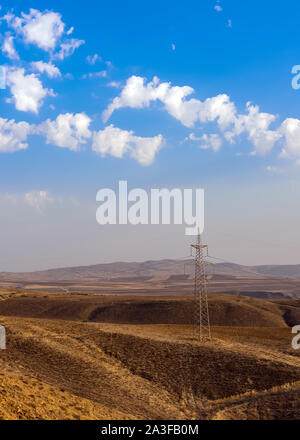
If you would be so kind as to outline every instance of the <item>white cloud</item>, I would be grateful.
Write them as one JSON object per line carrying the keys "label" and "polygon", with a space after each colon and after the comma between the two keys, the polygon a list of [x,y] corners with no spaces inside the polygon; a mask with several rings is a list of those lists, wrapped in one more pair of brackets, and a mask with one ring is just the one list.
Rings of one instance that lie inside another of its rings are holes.
{"label": "white cloud", "polygon": [[191,140],[192,141],[201,141],[201,137],[197,137],[194,133],[191,133],[183,140],[187,141]]}
{"label": "white cloud", "polygon": [[142,165],[147,166],[153,163],[156,153],[163,147],[164,141],[164,137],[160,134],[153,137],[144,137],[132,136],[131,141],[133,148],[131,152],[131,156],[135,159]]}
{"label": "white cloud", "polygon": [[9,12],[4,15],[4,16],[0,18],[0,21],[6,21],[8,25],[12,25],[11,24],[13,21],[15,17],[11,12]]}
{"label": "white cloud", "polygon": [[135,136],[132,131],[123,130],[112,125],[109,125],[103,130],[94,133],[92,147],[94,151],[104,157],[108,154],[118,158],[122,158],[127,153],[142,165],[149,165],[153,162],[155,155],[163,145],[164,141],[162,134],[152,137],[143,137]]}
{"label": "white cloud", "polygon": [[112,81],[108,83],[107,86],[115,88],[120,88],[121,86],[121,82],[116,81]]}
{"label": "white cloud", "polygon": [[31,131],[31,127],[27,122],[22,122],[16,123],[15,120],[9,120],[0,118],[0,152],[13,152],[26,149],[28,147],[27,140],[28,135]]}
{"label": "white cloud", "polygon": [[[15,31],[18,36],[20,36],[25,44],[33,44],[45,51],[51,54],[52,57],[61,60],[73,54],[76,49],[82,45],[85,41],[74,38],[67,39],[63,38],[72,34],[74,30],[73,25],[69,30],[65,31],[65,24],[62,20],[61,14],[47,10],[43,12],[36,9],[30,9],[30,12],[26,15],[23,11],[20,18],[11,13],[9,13],[2,17],[2,20],[6,20],[8,26]],[[8,40],[7,44],[11,44],[13,40]]]}
{"label": "white cloud", "polygon": [[128,152],[130,148],[129,142],[133,132],[131,132],[109,125],[103,130],[94,133],[93,141],[93,145],[92,147],[94,151],[104,156],[108,154],[118,158],[122,158],[124,154]]}
{"label": "white cloud", "polygon": [[73,25],[66,33],[67,35],[71,35],[73,33],[74,29]]}
{"label": "white cloud", "polygon": [[233,123],[234,125],[232,131],[225,132],[225,136],[228,141],[233,143],[234,137],[239,135],[244,132],[247,132],[249,141],[253,144],[255,151],[258,155],[263,155],[271,151],[276,141],[282,136],[277,130],[270,130],[269,128],[270,124],[274,122],[276,118],[275,115],[267,113],[259,112],[259,107],[255,106],[248,102],[246,107],[248,111],[248,114],[240,114],[234,118]]}
{"label": "white cloud", "polygon": [[284,138],[284,144],[281,153],[281,157],[300,157],[300,120],[295,118],[288,118],[283,121],[278,131]]}
{"label": "white cloud", "polygon": [[66,148],[75,151],[79,150],[81,144],[85,144],[87,139],[91,137],[91,133],[89,127],[91,120],[85,113],[79,113],[75,114],[69,113],[64,114],[60,114],[56,119],[52,121],[48,119],[36,128],[36,133],[46,135],[46,144],[53,144],[59,147]]}
{"label": "white cloud", "polygon": [[99,78],[99,77],[103,78],[107,77],[107,71],[103,70],[98,72],[93,72],[86,74],[82,75],[83,80],[84,79],[88,79]]}
{"label": "white cloud", "polygon": [[37,211],[41,213],[43,209],[44,209],[46,205],[53,202],[53,199],[50,197],[48,192],[44,190],[39,190],[41,191],[37,191],[27,192],[24,196],[25,202],[30,206],[37,210]]}
{"label": "white cloud", "polygon": [[115,110],[120,109],[126,107],[137,108],[141,108],[148,107],[152,101],[156,100],[158,96],[157,89],[157,85],[159,81],[157,78],[154,78],[153,82],[149,82],[145,87],[145,79],[137,76],[131,76],[127,81],[119,97],[114,98],[112,102],[108,107],[103,113],[103,118],[105,122],[106,122]]}
{"label": "white cloud", "polygon": [[97,53],[92,56],[91,55],[87,56],[86,60],[88,64],[94,65],[97,61],[102,61],[102,59]]}
{"label": "white cloud", "polygon": [[230,101],[230,97],[225,94],[220,94],[214,97],[208,98],[203,102],[197,101],[201,104],[198,104],[198,120],[203,123],[217,121],[221,129],[223,130],[232,123],[233,120],[236,113],[236,109],[234,103]]}
{"label": "white cloud", "polygon": [[32,69],[37,71],[41,73],[46,73],[50,78],[59,77],[61,76],[61,73],[59,69],[54,65],[50,62],[48,63],[41,61],[35,61],[37,62],[32,62],[31,65]]}
{"label": "white cloud", "polygon": [[4,40],[2,47],[2,51],[6,56],[12,60],[19,60],[19,56],[14,46],[14,37],[10,35],[7,35]]}
{"label": "white cloud", "polygon": [[220,12],[223,10],[221,6],[219,5],[215,5],[214,8],[215,11]]}
{"label": "white cloud", "polygon": [[[132,76],[128,79],[119,96],[115,97],[103,113],[103,120],[107,121],[115,110],[127,107],[139,109],[149,107],[152,102],[159,101],[163,104],[165,110],[184,125],[192,128],[197,122],[201,124],[216,122],[220,131],[227,141],[234,143],[237,137],[244,133],[254,148],[252,154],[264,155],[270,152],[278,140],[284,137],[287,145],[282,151],[282,155],[289,154],[295,155],[295,150],[300,150],[300,146],[297,141],[300,137],[300,121],[292,119],[273,131],[270,127],[276,120],[276,115],[259,111],[259,107],[247,102],[245,114],[238,114],[235,105],[227,94],[221,94],[208,98],[203,101],[193,98],[188,98],[194,91],[190,86],[173,86],[168,82],[161,83],[157,76],[147,83],[143,77]],[[192,139],[193,134],[191,134],[190,140],[204,141],[203,146],[211,148],[216,151],[221,147],[221,136],[215,135]],[[298,129],[299,122],[299,134],[293,135],[294,131]]]}
{"label": "white cloud", "polygon": [[200,148],[204,149],[208,149],[210,148],[215,152],[219,151],[220,148],[222,144],[222,140],[220,136],[217,134],[203,134],[200,139],[203,143],[200,144]]}
{"label": "white cloud", "polygon": [[77,48],[78,48],[83,44],[86,42],[83,40],[76,39],[72,38],[72,39],[67,40],[63,43],[60,45],[60,49],[59,52],[54,55],[54,59],[55,58],[62,60],[67,57],[71,56]]}
{"label": "white cloud", "polygon": [[220,148],[222,144],[222,140],[220,136],[217,134],[204,134],[198,138],[194,133],[190,133],[185,139],[185,141],[189,141],[200,142],[200,148],[203,149],[207,149],[211,148],[215,152],[219,151]]}
{"label": "white cloud", "polygon": [[8,70],[7,77],[7,83],[10,88],[12,95],[12,99],[8,102],[14,102],[16,109],[25,112],[29,111],[37,114],[39,109],[42,104],[45,97],[49,95],[50,96],[54,96],[53,91],[43,87],[43,86],[39,78],[34,74],[25,75],[24,69],[14,69]]}
{"label": "white cloud", "polygon": [[14,28],[17,33],[23,36],[25,42],[33,44],[46,51],[53,50],[56,46],[58,41],[64,33],[65,24],[62,22],[60,13],[49,11],[40,12],[39,10],[34,9],[30,9],[29,14],[21,13],[21,17],[17,17],[9,15],[9,19],[7,21],[10,26]]}
{"label": "white cloud", "polygon": [[174,43],[171,44],[171,48],[174,52],[175,51],[176,47]]}
{"label": "white cloud", "polygon": [[186,86],[171,86],[170,82],[161,83],[157,77],[154,77],[152,81],[146,84],[144,78],[135,76],[131,76],[127,81],[120,95],[116,97],[103,113],[103,118],[106,122],[113,112],[124,107],[139,108],[149,107],[150,103],[157,100],[161,101],[168,113],[178,120],[184,125],[188,127],[193,127],[196,121],[207,122],[217,120],[220,126],[224,127],[231,123],[236,112],[235,107],[227,95],[223,94],[201,101],[193,98],[188,100],[186,98],[194,92],[193,88]]}

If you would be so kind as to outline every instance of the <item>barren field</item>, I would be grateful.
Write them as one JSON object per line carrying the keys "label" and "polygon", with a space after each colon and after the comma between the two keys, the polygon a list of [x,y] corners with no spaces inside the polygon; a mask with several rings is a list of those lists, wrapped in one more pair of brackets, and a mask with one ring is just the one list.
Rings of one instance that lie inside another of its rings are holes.
{"label": "barren field", "polygon": [[5,419],[241,419],[296,419],[300,417],[300,352],[291,348],[291,327],[299,321],[300,299],[266,300],[236,295],[210,294],[209,299],[213,341],[201,344],[193,340],[192,314],[193,306],[191,297],[178,295],[174,296],[102,295],[23,291],[11,289],[1,289],[0,324],[7,328],[7,349],[0,351],[0,418]]}

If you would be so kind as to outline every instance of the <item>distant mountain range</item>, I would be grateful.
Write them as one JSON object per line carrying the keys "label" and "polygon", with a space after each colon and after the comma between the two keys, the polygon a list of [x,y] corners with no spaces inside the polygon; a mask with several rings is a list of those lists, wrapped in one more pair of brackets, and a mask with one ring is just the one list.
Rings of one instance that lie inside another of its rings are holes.
{"label": "distant mountain range", "polygon": [[[50,281],[54,282],[63,281],[78,281],[105,280],[120,278],[167,278],[173,275],[180,275],[184,273],[184,263],[193,261],[191,260],[177,260],[166,259],[162,260],[154,260],[142,262],[118,262],[85,266],[52,269],[32,272],[0,272],[0,281],[20,281],[33,282]],[[231,263],[219,263],[212,266],[208,266],[207,271],[214,274],[216,276],[258,278],[279,278],[284,277],[300,279],[300,264],[296,265],[267,265],[247,266]],[[187,273],[192,273],[192,267],[187,267]]]}

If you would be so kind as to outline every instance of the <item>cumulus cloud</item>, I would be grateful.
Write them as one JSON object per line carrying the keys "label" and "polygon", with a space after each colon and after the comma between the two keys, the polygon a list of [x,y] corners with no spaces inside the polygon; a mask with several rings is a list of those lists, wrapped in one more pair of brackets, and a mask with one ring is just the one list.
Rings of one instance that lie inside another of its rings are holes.
{"label": "cumulus cloud", "polygon": [[103,120],[107,121],[114,111],[123,107],[140,108],[149,107],[150,103],[157,100],[163,103],[165,108],[169,114],[178,120],[184,125],[192,128],[197,121],[203,122],[203,123],[216,120],[223,127],[231,123],[236,111],[234,105],[228,96],[224,94],[217,95],[216,97],[209,98],[202,102],[202,101],[192,98],[188,100],[186,98],[194,92],[193,88],[186,86],[173,86],[168,82],[160,83],[159,79],[155,76],[149,83],[145,84],[145,79],[141,77],[131,76],[127,81],[120,95],[114,99],[108,107],[103,113]]}
{"label": "cumulus cloud", "polygon": [[[127,107],[139,109],[149,107],[152,102],[158,101],[162,103],[165,110],[172,116],[181,122],[185,127],[194,127],[196,123],[205,124],[215,122],[220,130],[220,135],[205,135],[197,140],[202,141],[202,147],[211,148],[216,152],[220,147],[222,142],[221,135],[230,143],[235,143],[237,137],[244,133],[254,148],[253,154],[264,155],[272,150],[276,142],[283,137],[286,142],[281,155],[294,155],[298,147],[297,139],[299,138],[298,130],[298,120],[294,119],[287,120],[277,129],[270,128],[276,119],[276,115],[259,111],[259,107],[248,102],[246,106],[246,112],[239,114],[234,104],[226,93],[207,98],[203,101],[189,97],[194,91],[190,86],[173,86],[168,82],[161,82],[156,76],[148,84],[143,77],[133,76],[128,79],[119,96],[115,97],[103,113],[103,120],[107,121],[114,111]],[[192,138],[192,133],[190,140],[196,140]]]}
{"label": "cumulus cloud", "polygon": [[50,78],[59,77],[61,76],[61,73],[59,69],[54,65],[50,62],[48,63],[41,61],[35,61],[37,62],[32,62],[31,65],[32,69],[37,71],[41,73],[46,73]]}
{"label": "cumulus cloud", "polygon": [[300,120],[293,118],[288,118],[284,120],[279,129],[280,134],[284,137],[284,142],[283,147],[281,153],[281,157],[300,157]]}
{"label": "cumulus cloud", "polygon": [[52,62],[38,61],[32,61],[30,64],[30,70],[38,73],[36,74],[28,74],[21,66],[29,65],[21,62],[14,45],[15,40],[27,45],[34,45],[48,53],[51,60],[57,59],[61,60],[73,54],[75,50],[83,44],[83,40],[68,37],[73,31],[73,27],[67,30],[60,13],[47,10],[42,12],[36,9],[30,9],[28,14],[23,12],[18,16],[11,12],[0,18],[1,22],[6,21],[9,31],[5,35],[1,48],[2,52],[9,58],[14,61],[19,61],[19,63],[14,63],[14,67],[8,68],[7,83],[13,96],[5,101],[14,103],[17,110],[33,112],[37,114],[46,96],[54,96],[53,90],[44,88],[39,74],[46,74],[49,78],[62,77],[61,72]]}
{"label": "cumulus cloud", "polygon": [[[6,21],[9,28],[14,30],[17,36],[26,44],[32,44],[45,51],[51,54],[52,57],[62,60],[67,57],[73,54],[76,49],[82,45],[85,41],[74,38],[66,39],[63,37],[71,35],[74,29],[72,26],[67,32],[65,24],[62,20],[61,14],[53,11],[46,10],[42,12],[36,9],[30,9],[28,14],[22,12],[20,17],[16,16],[12,13],[7,14],[1,19]],[[12,40],[8,40],[7,43],[11,45]]]}
{"label": "cumulus cloud", "polygon": [[103,130],[94,133],[92,147],[94,151],[104,157],[108,154],[118,158],[122,158],[127,153],[142,165],[149,165],[153,162],[155,155],[163,145],[164,141],[162,134],[152,137],[143,137],[135,136],[133,132],[121,129],[112,125],[109,125]]}
{"label": "cumulus cloud", "polygon": [[[79,151],[82,144],[86,144],[88,139],[93,137],[92,150],[102,156],[111,155],[115,157],[121,158],[126,154],[138,161],[142,165],[150,165],[153,161],[157,152],[161,149],[164,143],[164,137],[160,134],[153,137],[145,137],[135,136],[133,131],[123,130],[112,125],[107,126],[106,128],[97,132],[91,132],[89,128],[91,120],[85,113],[79,113],[75,114],[68,113],[61,114],[54,120],[47,119],[47,120],[38,125],[31,125],[25,122],[21,122],[17,123],[13,120],[9,120],[0,118],[0,152],[11,152],[26,149],[28,145],[26,141],[29,134],[41,135],[46,137],[46,143],[75,151]],[[28,196],[28,200],[34,201],[42,195],[34,192],[34,197]]]}
{"label": "cumulus cloud", "polygon": [[42,104],[45,97],[49,95],[50,96],[55,96],[52,90],[43,87],[42,83],[38,77],[34,74],[25,75],[25,72],[23,68],[17,69],[9,69],[7,73],[7,83],[10,88],[12,95],[12,99],[8,102],[12,101],[15,105],[16,109],[21,111],[28,112],[32,112],[37,114],[39,109]]}
{"label": "cumulus cloud", "polygon": [[229,142],[233,143],[235,137],[240,135],[242,132],[247,132],[249,141],[253,144],[255,151],[258,155],[264,155],[271,151],[276,141],[280,139],[281,133],[277,130],[270,130],[269,128],[270,124],[276,120],[276,116],[268,113],[260,112],[258,106],[254,106],[249,101],[246,106],[248,113],[246,114],[240,114],[233,118],[233,129],[225,133],[225,137]]}
{"label": "cumulus cloud", "polygon": [[14,37],[10,35],[7,35],[4,40],[2,47],[2,53],[4,53],[9,59],[14,60],[19,60],[19,56],[15,48],[14,43]]}
{"label": "cumulus cloud", "polygon": [[61,114],[53,121],[48,119],[36,128],[36,133],[46,135],[46,144],[52,144],[59,147],[68,148],[71,150],[76,151],[80,150],[81,144],[85,144],[88,138],[90,138],[92,134],[89,128],[91,120],[85,113],[79,113],[75,114],[69,113]]}
{"label": "cumulus cloud", "polygon": [[14,119],[10,120],[0,118],[0,152],[13,152],[26,149],[28,146],[27,142],[27,138],[30,133],[32,129],[30,125],[26,122],[22,122],[16,123]]}
{"label": "cumulus cloud", "polygon": [[10,26],[15,29],[16,33],[23,36],[25,42],[36,45],[36,46],[45,51],[53,50],[56,46],[58,41],[64,33],[65,24],[62,21],[61,16],[59,13],[48,11],[41,12],[35,9],[30,9],[29,14],[21,13],[21,17],[16,17],[9,14],[7,21]]}
{"label": "cumulus cloud", "polygon": [[24,198],[25,202],[36,210],[41,213],[43,209],[44,209],[46,205],[53,202],[53,199],[50,197],[48,192],[44,190],[39,190],[41,191],[34,191],[25,193]]}

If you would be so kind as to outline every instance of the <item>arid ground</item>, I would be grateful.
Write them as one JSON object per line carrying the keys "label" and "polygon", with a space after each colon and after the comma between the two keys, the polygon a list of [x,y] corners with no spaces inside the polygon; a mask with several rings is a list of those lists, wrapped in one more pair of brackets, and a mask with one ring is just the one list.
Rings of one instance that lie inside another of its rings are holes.
{"label": "arid ground", "polygon": [[7,333],[7,350],[0,350],[0,419],[300,419],[300,351],[292,348],[291,326],[300,324],[300,299],[289,295],[263,299],[242,294],[209,293],[209,303],[213,341],[200,344],[193,339],[193,308],[192,285],[187,283],[183,290],[181,280],[174,278],[172,293],[170,285],[164,295],[162,281],[155,285],[154,281],[133,280],[96,283],[103,294],[85,292],[51,291],[8,286],[3,282],[0,291],[0,324],[5,326]]}

